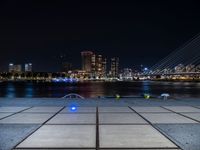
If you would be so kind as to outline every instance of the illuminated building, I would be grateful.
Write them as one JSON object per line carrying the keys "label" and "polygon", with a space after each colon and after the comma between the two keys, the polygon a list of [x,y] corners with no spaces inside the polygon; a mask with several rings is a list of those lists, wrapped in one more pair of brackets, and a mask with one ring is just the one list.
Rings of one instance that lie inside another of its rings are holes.
{"label": "illuminated building", "polygon": [[200,65],[197,65],[195,68],[196,73],[197,72],[200,72]]}
{"label": "illuminated building", "polygon": [[185,71],[188,72],[195,72],[195,66],[191,64],[189,66],[188,64],[185,68]]}
{"label": "illuminated building", "polygon": [[116,78],[118,78],[119,74],[119,58],[117,57],[113,57],[115,58],[111,58],[111,77]]}
{"label": "illuminated building", "polygon": [[22,72],[22,66],[20,65],[14,65],[14,72],[18,73]]}
{"label": "illuminated building", "polygon": [[[106,59],[103,59],[102,55],[98,55],[94,56],[94,57],[92,61],[92,65],[93,75],[94,76],[97,78],[107,77],[106,76]],[[96,61],[93,61],[94,60]]]}
{"label": "illuminated building", "polygon": [[10,63],[9,66],[9,72],[12,73],[18,73],[22,72],[22,66],[20,65],[15,65],[12,63]]}
{"label": "illuminated building", "polygon": [[95,78],[101,78],[106,76],[106,59],[103,59],[102,55],[97,55],[90,51],[83,51],[82,53],[81,51],[82,61],[82,70],[86,71],[90,77]]}
{"label": "illuminated building", "polygon": [[32,63],[28,63],[26,64],[25,65],[25,72],[32,72]]}
{"label": "illuminated building", "polygon": [[92,60],[93,52],[89,51],[83,51],[82,53],[81,51],[82,61],[82,70],[87,71],[85,72],[91,73],[92,69]]}
{"label": "illuminated building", "polygon": [[181,73],[184,72],[185,68],[186,67],[182,64],[177,65],[174,69],[176,74],[177,73]]}
{"label": "illuminated building", "polygon": [[128,68],[124,68],[122,74],[122,79],[125,80],[132,80],[133,78],[133,74],[132,69]]}
{"label": "illuminated building", "polygon": [[91,63],[92,71],[91,72],[91,76],[94,77],[96,76],[96,56],[97,55],[93,54],[91,60],[92,58]]}
{"label": "illuminated building", "polygon": [[102,59],[102,55],[97,55],[96,60],[96,65],[95,63],[96,69],[96,76],[98,77],[102,77],[103,74],[102,69],[103,71],[102,66],[102,62],[103,64]]}
{"label": "illuminated building", "polygon": [[102,63],[102,73],[103,77],[106,77],[107,75],[107,60],[105,58],[104,61]]}
{"label": "illuminated building", "polygon": [[9,72],[14,72],[14,64],[12,63],[9,64],[9,70],[8,68]]}

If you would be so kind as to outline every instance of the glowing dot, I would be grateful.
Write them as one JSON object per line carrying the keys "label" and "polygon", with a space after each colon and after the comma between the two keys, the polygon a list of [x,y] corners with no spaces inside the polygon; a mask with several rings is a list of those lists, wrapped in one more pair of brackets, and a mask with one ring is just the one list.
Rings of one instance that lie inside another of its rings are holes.
{"label": "glowing dot", "polygon": [[73,105],[70,109],[72,110],[70,111],[76,111],[78,109],[74,106]]}

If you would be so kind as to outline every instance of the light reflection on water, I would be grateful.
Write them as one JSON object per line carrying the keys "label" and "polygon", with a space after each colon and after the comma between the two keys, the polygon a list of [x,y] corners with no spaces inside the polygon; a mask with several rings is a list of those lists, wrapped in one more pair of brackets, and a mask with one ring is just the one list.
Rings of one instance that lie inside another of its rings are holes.
{"label": "light reflection on water", "polygon": [[7,86],[6,92],[6,96],[4,97],[12,98],[16,97],[15,93],[16,95],[15,87],[12,83],[8,83]]}
{"label": "light reflection on water", "polygon": [[173,96],[184,97],[200,97],[200,83],[190,82],[161,82],[146,81],[142,82],[91,82],[73,83],[75,84],[69,83],[50,83],[18,82],[4,82],[0,83],[0,97],[9,97],[7,98],[22,97],[62,97],[67,94],[72,93],[76,93],[88,98],[96,97],[101,96],[114,96],[115,94],[119,94],[122,96],[136,96],[140,95],[144,93],[148,93],[154,95],[159,95],[162,93],[169,93]]}
{"label": "light reflection on water", "polygon": [[33,91],[34,87],[33,89],[33,83],[29,82],[31,83],[27,83],[25,87],[25,97],[32,98],[30,97],[34,97],[34,89]]}

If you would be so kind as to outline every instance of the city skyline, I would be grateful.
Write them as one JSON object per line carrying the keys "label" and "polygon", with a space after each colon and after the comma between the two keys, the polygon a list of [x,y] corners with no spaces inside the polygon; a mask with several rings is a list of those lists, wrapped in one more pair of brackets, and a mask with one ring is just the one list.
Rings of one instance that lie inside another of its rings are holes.
{"label": "city skyline", "polygon": [[142,63],[145,66],[150,67],[190,39],[199,33],[200,22],[198,18],[200,18],[199,2],[194,0],[189,1],[175,1],[171,2],[151,1],[140,1],[119,3],[115,1],[103,2],[89,2],[84,1],[68,2],[64,1],[54,2],[48,1],[48,3],[44,1],[20,1],[5,1],[1,3],[0,16],[1,21],[0,26],[0,48],[1,52],[0,59],[0,71],[7,71],[7,65],[11,62],[18,64],[28,62],[32,62],[36,71],[60,71],[60,60],[64,57],[76,68],[81,68],[81,59],[80,52],[86,50],[90,50],[108,57],[112,58],[113,56],[120,57],[120,64],[122,68],[128,67],[130,68],[134,67],[139,68]]}

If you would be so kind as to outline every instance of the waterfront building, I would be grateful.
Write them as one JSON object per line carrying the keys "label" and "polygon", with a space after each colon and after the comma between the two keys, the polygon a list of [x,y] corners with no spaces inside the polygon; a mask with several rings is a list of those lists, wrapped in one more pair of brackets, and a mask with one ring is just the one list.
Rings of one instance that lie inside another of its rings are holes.
{"label": "waterfront building", "polygon": [[195,72],[195,66],[191,64],[190,64],[186,66],[185,69],[186,72]]}
{"label": "waterfront building", "polygon": [[119,58],[117,57],[113,57],[115,58],[111,58],[111,77],[114,78],[118,78],[119,74]]}
{"label": "waterfront building", "polygon": [[96,69],[96,77],[101,78],[103,74],[102,70],[103,71],[102,65],[103,67],[102,56],[103,55],[97,55],[96,60],[96,65],[95,63]]}
{"label": "waterfront building", "polygon": [[200,64],[195,67],[195,72],[200,72]]}
{"label": "waterfront building", "polygon": [[106,58],[102,58],[104,57],[101,55],[96,55],[95,57],[95,61],[94,66],[95,66],[93,70],[94,74],[95,77],[98,78],[105,78],[106,76],[106,68],[107,70],[106,63]]}
{"label": "waterfront building", "polygon": [[102,74],[104,78],[107,76],[107,59],[105,58],[102,63]]}
{"label": "waterfront building", "polygon": [[25,72],[32,72],[32,63],[26,63],[25,66]]}
{"label": "waterfront building", "polygon": [[93,77],[97,76],[96,75],[96,56],[97,55],[93,54],[91,60],[92,58],[91,63],[91,68],[92,66],[91,75]]}
{"label": "waterfront building", "polygon": [[125,80],[132,80],[133,78],[133,74],[132,69],[128,68],[124,68],[122,72],[122,79]]}
{"label": "waterfront building", "polygon": [[74,71],[70,71],[70,77],[72,78],[76,78],[83,79],[88,78],[88,73],[86,71],[82,70],[72,70]]}
{"label": "waterfront building", "polygon": [[170,68],[167,68],[163,69],[162,73],[164,74],[168,74],[172,73],[172,70]]}
{"label": "waterfront building", "polygon": [[14,72],[14,65],[15,64],[11,63],[10,62],[9,67],[8,69],[10,73],[13,72]]}
{"label": "waterfront building", "polygon": [[107,70],[106,64],[106,60],[102,55],[98,55],[90,51],[83,51],[82,53],[81,51],[82,61],[82,70],[87,72],[90,77],[95,78],[101,78],[106,76],[106,68]]}
{"label": "waterfront building", "polygon": [[175,74],[176,73],[181,73],[185,71],[185,66],[182,64],[180,64],[174,67]]}
{"label": "waterfront building", "polygon": [[82,70],[86,71],[87,73],[91,73],[92,69],[92,62],[93,52],[89,51],[83,51],[82,53],[81,51],[82,63]]}
{"label": "waterfront building", "polygon": [[16,65],[12,63],[11,64],[10,62],[9,67],[8,69],[10,73],[18,73],[22,72],[22,66],[18,64],[19,65]]}

